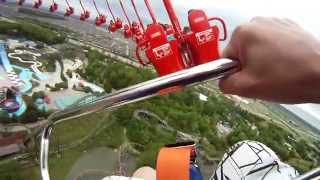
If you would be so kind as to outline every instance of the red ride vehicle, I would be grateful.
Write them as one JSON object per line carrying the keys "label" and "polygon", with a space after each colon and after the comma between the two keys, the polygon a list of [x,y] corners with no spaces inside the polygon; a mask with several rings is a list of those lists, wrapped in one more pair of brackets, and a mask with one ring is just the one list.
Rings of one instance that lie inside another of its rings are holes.
{"label": "red ride vehicle", "polygon": [[18,5],[21,6],[24,4],[25,0],[18,0]]}
{"label": "red ride vehicle", "polygon": [[54,2],[50,5],[50,9],[49,7],[50,12],[54,12],[58,10],[58,4],[53,1]]}
{"label": "red ride vehicle", "polygon": [[42,0],[38,0],[34,2],[33,8],[34,8],[38,9],[42,4]]}
{"label": "red ride vehicle", "polygon": [[84,21],[90,17],[90,12],[86,10],[82,13],[81,12],[80,19],[82,21]]}
{"label": "red ride vehicle", "polygon": [[[115,32],[120,28],[118,27],[122,28],[122,21],[118,18],[115,18],[115,16],[112,10],[108,0],[106,0],[107,6],[109,11],[112,16],[112,21],[111,19],[108,27],[109,32]],[[120,21],[121,23],[119,23],[119,19]]]}
{"label": "red ride vehicle", "polygon": [[117,17],[115,22],[117,29],[121,29],[123,27],[122,20],[118,17]]}
{"label": "red ride vehicle", "polygon": [[131,38],[133,34],[132,35],[132,31],[129,25],[127,24],[125,24],[124,27],[124,37],[127,39]]}
{"label": "red ride vehicle", "polygon": [[139,21],[139,23],[134,21],[132,24],[132,31],[135,38],[136,44],[137,44],[141,43],[144,39],[145,28],[142,20],[140,15],[138,11],[135,3],[134,0],[131,0],[131,3],[134,9],[134,11]]}
{"label": "red ride vehicle", "polygon": [[74,14],[74,8],[69,5],[71,4],[67,1],[69,0],[65,0],[67,5],[66,11],[64,15],[65,16],[72,16],[70,15]]}
{"label": "red ride vehicle", "polygon": [[83,11],[80,15],[80,20],[83,21],[84,21],[90,17],[90,12],[85,9],[83,5],[81,0],[79,0],[79,2]]}
{"label": "red ride vehicle", "polygon": [[106,16],[100,13],[99,9],[97,7],[95,0],[93,0],[94,6],[96,10],[98,15],[95,20],[95,24],[96,26],[100,26],[105,23],[106,23]]}
{"label": "red ride vehicle", "polygon": [[74,8],[72,7],[67,7],[66,11],[64,15],[67,16],[72,16],[70,15],[74,14]]}
{"label": "red ride vehicle", "polygon": [[[144,0],[153,21],[153,23],[148,26],[139,42],[137,46],[136,52],[139,62],[143,65],[150,63],[154,66],[159,75],[162,76],[176,72],[184,69],[213,61],[219,58],[219,41],[223,41],[227,39],[226,26],[223,20],[217,17],[209,18],[206,15],[203,10],[190,10],[188,14],[189,25],[183,32],[170,0],[163,0],[166,10],[167,11],[172,25],[164,24],[157,22],[150,4],[148,0]],[[224,30],[224,38],[219,38],[220,33],[218,25],[211,25],[209,24],[214,21],[218,21],[222,26]],[[141,49],[144,51],[149,61],[145,62],[141,59],[140,54]],[[136,14],[138,13],[134,4],[133,0],[132,3],[135,8]],[[134,28],[137,28],[136,24]]]}
{"label": "red ride vehicle", "polygon": [[109,23],[108,29],[110,32],[114,32],[117,31],[117,27],[114,21],[112,20],[110,20],[110,25]]}
{"label": "red ride vehicle", "polygon": [[127,24],[124,25],[124,37],[127,39],[132,38],[133,34],[131,24],[131,22],[126,11],[123,3],[122,0],[119,0],[121,7],[122,11],[124,14],[127,20]]}

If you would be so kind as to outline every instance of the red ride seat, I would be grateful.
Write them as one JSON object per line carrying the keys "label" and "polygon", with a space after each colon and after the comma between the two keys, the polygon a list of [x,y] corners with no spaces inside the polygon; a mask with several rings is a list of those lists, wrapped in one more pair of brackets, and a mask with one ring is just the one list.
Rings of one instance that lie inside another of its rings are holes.
{"label": "red ride seat", "polygon": [[100,26],[105,23],[106,23],[106,16],[104,15],[100,15],[96,17],[95,22],[96,26]]}
{"label": "red ride seat", "polygon": [[133,22],[132,25],[132,30],[133,34],[137,34],[140,30],[141,31],[140,25],[136,22]]}
{"label": "red ride seat", "polygon": [[95,25],[97,26],[101,26],[102,23],[101,20],[100,16],[97,16],[95,20]]}
{"label": "red ride seat", "polygon": [[137,58],[141,64],[145,65],[146,64],[141,58],[140,53],[139,55],[141,49],[145,49],[145,53],[150,62],[151,62],[160,76],[162,76],[176,72],[185,69],[186,67],[179,48],[179,43],[177,39],[168,40],[166,31],[164,29],[160,24],[155,23],[148,26],[144,35],[145,41],[143,41],[137,45],[136,52]]}
{"label": "red ride seat", "polygon": [[121,29],[123,27],[122,22],[120,18],[117,18],[115,23],[116,25],[117,30],[118,29]]}
{"label": "red ride seat", "polygon": [[80,18],[81,21],[85,21],[86,20],[85,15],[84,13],[81,13]]}
{"label": "red ride seat", "polygon": [[144,34],[140,31],[141,32],[137,32],[135,35],[135,39],[137,44],[139,44],[144,41]]}
{"label": "red ride seat", "polygon": [[58,8],[58,4],[57,3],[53,3],[50,7],[49,11],[50,9],[50,12],[55,12]]}
{"label": "red ride seat", "polygon": [[132,25],[132,32],[135,37],[135,40],[137,44],[138,44],[144,40],[143,33],[143,31],[139,24],[137,22],[133,22]]}
{"label": "red ride seat", "polygon": [[80,19],[82,21],[84,21],[90,17],[90,12],[86,10],[82,13],[81,12]]}
{"label": "red ride seat", "polygon": [[128,39],[129,38],[131,38],[133,34],[132,35],[132,31],[129,25],[125,24],[127,25],[124,25],[124,37]]}
{"label": "red ride seat", "polygon": [[74,8],[72,7],[68,7],[66,10],[65,16],[71,16],[74,12]]}
{"label": "red ride seat", "polygon": [[19,6],[22,6],[24,4],[25,0],[19,0],[18,3]]}
{"label": "red ride seat", "polygon": [[42,4],[42,0],[39,0],[35,2],[33,6],[33,8],[34,8],[38,9]]}
{"label": "red ride seat", "polygon": [[104,15],[100,15],[100,19],[102,24],[106,23],[106,16]]}
{"label": "red ride seat", "polygon": [[115,32],[117,29],[117,27],[114,21],[112,20],[111,19],[109,26],[108,25],[108,30],[111,32]]}
{"label": "red ride seat", "polygon": [[[226,28],[225,24],[223,20],[219,18],[208,18],[203,10],[190,10],[188,14],[188,18],[190,27],[190,32],[186,32],[185,36],[188,43],[190,47],[192,54],[193,63],[196,65],[204,64],[218,59],[220,57],[219,50],[219,40],[226,40]],[[221,23],[224,29],[225,33],[225,37],[222,39],[220,39],[220,35],[219,27],[216,25],[211,26],[209,21],[217,21]],[[207,50],[210,49],[210,51]]]}
{"label": "red ride seat", "polygon": [[89,11],[85,11],[85,19],[88,19],[90,16],[90,12]]}

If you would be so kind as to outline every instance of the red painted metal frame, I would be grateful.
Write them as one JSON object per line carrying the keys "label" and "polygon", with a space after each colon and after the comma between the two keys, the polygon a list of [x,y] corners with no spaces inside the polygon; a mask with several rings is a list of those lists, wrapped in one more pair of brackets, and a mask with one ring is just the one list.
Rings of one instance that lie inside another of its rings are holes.
{"label": "red painted metal frame", "polygon": [[144,0],[145,3],[147,7],[149,13],[152,19],[153,23],[157,23],[157,21],[155,17],[155,15],[150,4],[149,0]]}
{"label": "red painted metal frame", "polygon": [[178,41],[184,42],[185,42],[185,41],[183,37],[183,31],[181,27],[180,23],[176,14],[172,5],[171,0],[163,0],[164,5],[169,16],[169,18],[174,29],[177,34],[176,34],[178,39],[180,40]]}
{"label": "red painted metal frame", "polygon": [[213,21],[219,21],[221,24],[223,28],[224,33],[224,37],[219,39],[219,41],[225,41],[228,37],[227,32],[227,28],[225,23],[224,20],[218,17],[214,17],[207,19],[210,21],[208,22]]}

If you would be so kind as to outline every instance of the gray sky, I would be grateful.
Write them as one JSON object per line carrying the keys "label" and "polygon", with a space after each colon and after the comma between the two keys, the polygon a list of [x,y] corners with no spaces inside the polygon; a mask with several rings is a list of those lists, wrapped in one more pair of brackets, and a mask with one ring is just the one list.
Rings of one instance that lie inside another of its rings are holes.
{"label": "gray sky", "polygon": [[[200,0],[196,1],[176,0],[172,0],[172,1],[183,25],[187,24],[187,19],[186,15],[188,10],[194,8],[200,8],[205,10],[209,16],[218,16],[224,18],[227,24],[229,33],[230,35],[235,27],[240,24],[249,20],[254,16],[264,16],[285,17],[294,20],[316,36],[320,38],[320,25],[319,21],[320,17],[319,9],[320,5],[320,1],[314,0],[304,0],[300,1],[294,0]],[[303,117],[308,115],[308,119],[313,119],[318,120],[320,125],[320,105],[316,105],[308,104],[309,105],[285,106],[285,107]],[[163,22],[168,22],[168,17],[165,11],[161,0],[151,0],[152,7],[154,8],[157,18]],[[140,12],[146,22],[151,22],[142,0],[136,0]],[[116,15],[117,16],[123,17],[118,0],[109,0],[113,7]],[[93,5],[92,0],[82,0],[86,7],[90,10],[92,14],[91,18],[95,18],[96,14]],[[111,18],[107,10],[105,0],[96,0],[97,3],[101,12],[107,13],[109,18]],[[82,11],[77,0],[68,0],[74,8],[75,7],[77,14]],[[64,0],[55,0],[59,4],[60,11],[64,11],[66,4]],[[131,19],[135,19],[132,8],[128,8]],[[130,7],[130,0],[123,0],[126,7]],[[44,4],[48,5],[51,1],[44,0]],[[25,1],[31,3],[34,1],[28,0]],[[221,46],[224,47],[225,43]]]}

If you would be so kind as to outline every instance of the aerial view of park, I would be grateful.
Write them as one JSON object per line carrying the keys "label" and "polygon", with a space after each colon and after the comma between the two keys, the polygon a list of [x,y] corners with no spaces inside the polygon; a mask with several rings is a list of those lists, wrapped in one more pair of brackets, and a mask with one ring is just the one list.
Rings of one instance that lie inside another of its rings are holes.
{"label": "aerial view of park", "polygon": [[[292,166],[301,174],[320,166],[320,125],[312,125],[280,104],[222,94],[216,82],[210,81],[177,92],[122,106],[73,117],[67,121],[56,124],[51,136],[48,162],[51,179],[60,180],[100,179],[113,175],[130,176],[138,167],[147,166],[155,168],[158,150],[165,145],[183,141],[194,141],[197,145],[199,164],[204,177],[209,178],[225,152],[236,143],[245,140],[259,141],[272,149],[286,163]],[[85,18],[86,13],[73,17],[69,4],[66,12],[62,8],[61,12],[54,12],[54,5],[44,9],[38,8],[30,2],[19,7],[15,1],[0,2],[0,180],[40,179],[40,141],[43,128],[50,123],[50,117],[56,113],[81,104],[91,103],[96,99],[130,86],[157,78],[157,73],[151,65],[144,66],[136,57],[136,43],[139,39],[126,38],[133,35],[123,30],[114,31],[102,16],[96,19],[95,15]],[[105,1],[101,2],[97,1],[100,13],[95,3],[90,11],[94,12],[96,7],[97,14],[107,12]],[[91,0],[76,8],[80,9],[89,7]]]}

